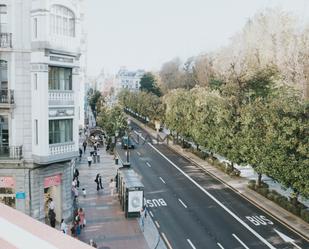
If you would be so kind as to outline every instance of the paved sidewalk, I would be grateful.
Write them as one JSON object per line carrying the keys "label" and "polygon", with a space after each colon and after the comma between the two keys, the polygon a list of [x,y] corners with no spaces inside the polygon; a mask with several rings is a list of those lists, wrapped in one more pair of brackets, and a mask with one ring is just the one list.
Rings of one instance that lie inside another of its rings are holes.
{"label": "paved sidewalk", "polygon": [[[80,173],[79,179],[80,183],[79,192],[79,206],[85,210],[86,226],[81,232],[79,239],[88,244],[90,239],[93,239],[101,249],[126,249],[130,248],[139,249],[147,249],[149,248],[147,243],[140,228],[139,223],[137,218],[126,219],[121,209],[117,195],[111,196],[109,186],[110,179],[115,177],[117,169],[112,156],[106,153],[104,148],[100,149],[101,158],[100,163],[92,164],[89,169],[86,158],[89,154],[90,151],[88,147],[85,155],[83,155],[82,162],[77,165],[77,167]],[[96,188],[95,177],[99,172],[102,177],[102,181],[104,189],[97,191]],[[83,198],[81,188],[85,188],[87,192],[87,196]]]}
{"label": "paved sidewalk", "polygon": [[[206,170],[210,174],[221,181],[225,183],[251,202],[258,206],[269,214],[282,222],[293,229],[301,235],[309,240],[309,224],[304,221],[300,218],[282,208],[275,203],[269,200],[263,196],[252,190],[247,187],[248,180],[244,178],[240,177],[231,177],[226,174],[213,166],[212,166],[206,161],[200,158],[194,154],[185,150],[178,145],[172,144],[172,141],[168,146],[172,149]],[[134,122],[138,124],[149,133],[156,138],[157,133],[149,127],[130,116],[130,119],[134,120]]]}

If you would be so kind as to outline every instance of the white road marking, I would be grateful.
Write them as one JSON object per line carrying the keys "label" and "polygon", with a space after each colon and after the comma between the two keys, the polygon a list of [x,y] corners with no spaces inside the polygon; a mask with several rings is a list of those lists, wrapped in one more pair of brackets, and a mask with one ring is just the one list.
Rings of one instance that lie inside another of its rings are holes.
{"label": "white road marking", "polygon": [[289,237],[281,232],[277,231],[279,230],[274,229],[274,230],[286,243],[290,243],[295,247],[299,249],[303,249],[295,243],[295,240]]}
{"label": "white road marking", "polygon": [[161,181],[165,184],[167,183],[160,177],[159,177]]}
{"label": "white road marking", "polygon": [[140,157],[141,155],[141,153],[137,151],[137,153]]}
{"label": "white road marking", "polygon": [[160,228],[160,226],[158,222],[156,220],[155,223],[158,228]]}
{"label": "white road marking", "polygon": [[247,247],[245,243],[238,238],[235,234],[232,234],[235,239],[238,240],[239,243],[245,247],[243,248],[249,249],[249,247]]}
{"label": "white road marking", "polygon": [[222,249],[224,249],[224,247],[219,243],[216,244]]}
{"label": "white road marking", "polygon": [[153,214],[150,210],[149,213],[153,219],[154,215]]}
{"label": "white road marking", "polygon": [[164,233],[161,233],[164,240],[169,249],[172,249],[172,247],[169,242],[167,238]]}
{"label": "white road marking", "polygon": [[146,162],[147,166],[150,167],[151,167],[150,163]]}
{"label": "white road marking", "polygon": [[181,204],[186,208],[187,208],[187,207],[181,199],[178,199]]}
{"label": "white road marking", "polygon": [[151,147],[159,154],[164,158],[173,166],[185,176],[196,186],[212,199],[214,201],[227,212],[234,218],[242,225],[253,234],[269,248],[274,249],[276,249],[277,248],[272,245],[264,238],[253,229],[247,224],[239,217],[216,198],[201,186],[195,181],[186,173],[182,170],[174,163],[169,159],[162,153],[150,143],[148,141],[148,145]]}
{"label": "white road marking", "polygon": [[196,248],[192,242],[191,243],[190,239],[187,239],[187,241],[193,249],[197,249]]}

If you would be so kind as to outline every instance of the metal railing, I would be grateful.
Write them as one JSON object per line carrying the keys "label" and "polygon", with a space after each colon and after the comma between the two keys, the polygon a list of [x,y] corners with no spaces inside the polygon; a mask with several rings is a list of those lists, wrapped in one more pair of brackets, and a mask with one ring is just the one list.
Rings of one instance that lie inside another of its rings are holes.
{"label": "metal railing", "polygon": [[0,33],[0,48],[12,48],[12,33]]}
{"label": "metal railing", "polygon": [[0,92],[0,104],[14,104],[14,90],[6,89],[1,89]]}
{"label": "metal railing", "polygon": [[22,159],[22,154],[23,156],[22,150],[22,146],[10,146],[0,145],[0,160],[18,160]]}

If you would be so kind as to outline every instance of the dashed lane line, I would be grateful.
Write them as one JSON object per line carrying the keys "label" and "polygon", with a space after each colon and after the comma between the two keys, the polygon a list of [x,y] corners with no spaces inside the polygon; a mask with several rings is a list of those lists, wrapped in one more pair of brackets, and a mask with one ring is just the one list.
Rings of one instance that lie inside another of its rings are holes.
{"label": "dashed lane line", "polygon": [[187,204],[186,206],[185,203],[180,199],[178,199],[181,204],[186,208],[187,208]]}
{"label": "dashed lane line", "polygon": [[155,223],[158,229],[159,227],[160,229],[160,226],[158,222],[156,220]]}
{"label": "dashed lane line", "polygon": [[159,177],[161,181],[165,184],[167,183],[161,178],[163,177]]}
{"label": "dashed lane line", "polygon": [[225,249],[224,248],[221,244],[217,242],[217,244],[221,249]]}
{"label": "dashed lane line", "polygon": [[191,243],[190,239],[187,239],[187,241],[193,249],[197,249],[196,248],[192,242]]}
{"label": "dashed lane line", "polygon": [[151,167],[150,163],[146,162],[147,166],[150,167]]}
{"label": "dashed lane line", "polygon": [[166,244],[169,249],[173,249],[168,240],[165,234],[163,233],[161,233],[164,240]]}
{"label": "dashed lane line", "polygon": [[153,219],[154,215],[153,214],[150,210],[149,213]]}

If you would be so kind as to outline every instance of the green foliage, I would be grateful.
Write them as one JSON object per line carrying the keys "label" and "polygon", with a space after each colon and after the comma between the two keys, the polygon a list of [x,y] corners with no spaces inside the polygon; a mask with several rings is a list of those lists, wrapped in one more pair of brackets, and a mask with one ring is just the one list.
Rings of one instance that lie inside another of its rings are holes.
{"label": "green foliage", "polygon": [[127,128],[127,119],[123,113],[122,108],[118,107],[120,106],[114,106],[116,107],[109,108],[105,108],[100,114],[98,118],[98,125],[103,128],[103,129],[109,137],[114,136],[117,131],[119,135],[120,136],[124,135],[125,131]]}
{"label": "green foliage", "polygon": [[154,75],[152,73],[148,72],[149,73],[145,73],[141,79],[140,84],[140,90],[143,91],[148,92],[146,93],[151,93],[159,97],[161,96],[161,91],[157,85],[156,82]]}
{"label": "green foliage", "polygon": [[93,90],[92,88],[90,89],[89,90],[87,94],[88,102],[91,108],[91,109],[95,116],[96,117],[97,113],[98,115],[99,109],[98,107],[99,101],[102,97],[100,92],[96,90]]}

